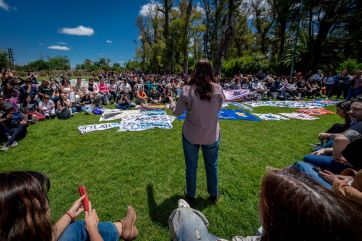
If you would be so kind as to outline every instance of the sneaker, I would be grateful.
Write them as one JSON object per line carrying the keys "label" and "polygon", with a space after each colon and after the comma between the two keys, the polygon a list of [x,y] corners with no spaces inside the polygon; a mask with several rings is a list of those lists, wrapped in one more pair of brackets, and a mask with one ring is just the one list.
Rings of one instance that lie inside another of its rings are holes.
{"label": "sneaker", "polygon": [[216,195],[218,196],[210,196],[209,199],[210,203],[213,205],[217,204],[220,199],[220,194]]}
{"label": "sneaker", "polygon": [[1,151],[8,151],[9,149],[9,147],[5,144],[4,144],[1,149]]}
{"label": "sneaker", "polygon": [[16,141],[12,141],[14,142],[10,145],[10,148],[16,147],[18,144]]}
{"label": "sneaker", "polygon": [[179,199],[178,202],[178,208],[190,208],[190,206],[185,200],[181,199]]}
{"label": "sneaker", "polygon": [[192,197],[185,193],[185,199],[187,203],[188,203],[190,207],[194,207],[196,201],[195,197]]}

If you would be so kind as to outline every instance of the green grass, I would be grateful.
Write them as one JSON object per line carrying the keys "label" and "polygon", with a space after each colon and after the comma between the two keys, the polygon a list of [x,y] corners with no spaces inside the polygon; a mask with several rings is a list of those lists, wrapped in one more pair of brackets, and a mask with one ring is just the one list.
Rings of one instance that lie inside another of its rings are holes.
{"label": "green grass", "polygon": [[[17,147],[5,153],[0,153],[0,171],[23,170],[34,170],[46,173],[51,179],[50,197],[52,216],[54,221],[64,213],[78,196],[77,186],[84,183],[87,187],[92,205],[96,208],[101,220],[116,220],[122,217],[126,211],[128,205],[133,205],[138,213],[137,226],[140,231],[139,240],[169,240],[168,227],[168,217],[177,205],[177,201],[183,194],[185,186],[184,164],[181,140],[182,122],[175,120],[173,129],[169,130],[156,129],[140,132],[117,132],[115,129],[81,135],[76,128],[80,125],[98,123],[99,116],[78,114],[70,120],[62,121],[58,120],[46,121],[30,127],[27,137],[21,141]],[[327,115],[316,121],[303,121],[299,120],[251,122],[245,121],[221,121],[221,141],[219,163],[219,182],[222,198],[217,206],[209,206],[207,201],[206,181],[203,161],[199,162],[197,190],[198,195],[197,206],[208,217],[210,224],[210,231],[224,238],[230,239],[234,235],[252,235],[260,225],[258,218],[258,196],[261,178],[267,166],[284,167],[300,159],[311,150],[309,144],[317,142],[317,134],[336,122],[343,122],[335,115]],[[291,112],[293,109],[261,107],[254,110],[258,113],[266,113]]]}

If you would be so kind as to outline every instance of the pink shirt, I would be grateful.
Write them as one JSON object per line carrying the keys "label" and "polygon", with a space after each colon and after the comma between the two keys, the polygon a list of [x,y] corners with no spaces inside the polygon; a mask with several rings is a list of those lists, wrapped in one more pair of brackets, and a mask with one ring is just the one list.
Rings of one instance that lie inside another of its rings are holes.
{"label": "pink shirt", "polygon": [[107,84],[103,83],[105,84],[99,84],[99,92],[104,93],[109,93],[109,89]]}
{"label": "pink shirt", "polygon": [[220,110],[224,99],[222,87],[218,84],[212,83],[213,87],[211,101],[202,101],[199,96],[195,95],[196,85],[185,85],[176,106],[173,109],[174,115],[179,116],[186,110],[187,112],[183,127],[183,134],[186,139],[193,144],[208,145],[215,143],[219,139],[220,131],[218,116]]}

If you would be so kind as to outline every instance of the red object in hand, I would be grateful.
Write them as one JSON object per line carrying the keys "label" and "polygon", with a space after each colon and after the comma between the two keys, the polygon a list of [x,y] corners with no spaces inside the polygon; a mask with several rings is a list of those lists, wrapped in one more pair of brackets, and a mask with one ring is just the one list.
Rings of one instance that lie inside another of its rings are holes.
{"label": "red object in hand", "polygon": [[82,199],[82,203],[84,207],[85,211],[89,211],[89,199],[87,194],[86,187],[82,185],[78,187],[79,192],[80,196],[86,196]]}

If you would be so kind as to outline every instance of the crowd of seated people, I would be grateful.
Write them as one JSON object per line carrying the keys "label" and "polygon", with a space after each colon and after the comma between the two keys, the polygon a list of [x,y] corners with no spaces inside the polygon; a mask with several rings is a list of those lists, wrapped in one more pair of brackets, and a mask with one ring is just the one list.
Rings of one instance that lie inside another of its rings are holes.
{"label": "crowd of seated people", "polygon": [[[270,240],[361,240],[359,231],[362,224],[362,162],[360,151],[362,144],[362,97],[358,96],[349,101],[344,101],[336,105],[338,115],[343,118],[344,123],[336,124],[319,134],[320,143],[312,154],[306,155],[303,160],[281,171],[273,170],[267,172],[262,182],[260,196],[260,214],[263,231],[259,236],[245,237],[234,237],[234,241]],[[97,106],[116,103],[119,108],[126,109],[132,107],[134,102],[139,105],[166,103],[179,95],[186,78],[177,76],[142,75],[142,74],[129,73],[119,75],[116,79],[103,75],[98,78],[91,78],[87,81],[79,78],[73,83],[66,79],[59,83],[55,80],[44,80],[39,85],[34,74],[22,81],[9,74],[2,82],[0,101],[0,130],[7,141],[1,149],[5,151],[17,145],[16,139],[25,136],[28,124],[35,118],[67,118],[73,114],[73,110],[79,111],[83,105],[93,105]],[[39,236],[32,229],[34,225],[27,222],[27,215],[34,215],[34,209],[45,219],[47,228],[38,233],[47,239],[66,240],[64,235],[72,234],[80,228],[88,235],[92,235],[96,227],[90,225],[91,219],[98,220],[96,213],[90,219],[91,211],[87,214],[85,222],[81,227],[76,227],[80,222],[69,223],[82,211],[81,199],[77,200],[72,207],[60,220],[63,228],[51,227],[49,223],[49,205],[46,196],[49,187],[44,189],[44,180],[48,183],[47,178],[38,173],[17,172],[0,174],[2,192],[20,191],[8,177],[34,184],[26,188],[35,187],[29,193],[29,197],[41,201],[40,209],[37,201],[27,203],[26,212],[20,209],[25,207],[5,198],[0,200],[2,209],[6,214],[11,214],[6,209],[11,205],[15,205],[17,213],[23,222],[23,229],[12,230],[9,226],[1,225],[1,235],[18,235],[29,240],[38,240]],[[248,86],[258,93],[268,95],[268,86],[272,89],[276,82],[272,76],[256,79],[252,76],[246,76],[244,81],[234,80],[233,85],[224,84],[224,88],[241,88]],[[138,231],[134,224],[136,215],[133,209],[129,207],[128,219],[109,225],[117,240],[120,236],[127,241],[137,237]],[[297,74],[294,79],[279,82],[280,86],[287,86],[283,93],[298,96],[303,81]],[[194,223],[184,218],[185,226],[191,230],[178,233],[186,240],[197,240],[188,235],[193,234],[195,225],[200,228],[200,223]],[[323,83],[323,78],[312,77],[316,88],[322,89],[318,83]],[[187,203],[180,204],[181,212],[188,212],[189,207]],[[1,218],[2,224],[7,224],[13,219]],[[353,76],[354,84],[360,77]],[[97,236],[103,234],[95,232]]]}
{"label": "crowd of seated people", "polygon": [[[187,76],[179,75],[146,74],[137,72],[125,72],[120,74],[113,72],[103,73],[85,80],[80,77],[72,81],[66,78],[38,80],[37,74],[30,71],[24,79],[18,78],[9,70],[2,70],[1,77],[0,95],[4,102],[12,104],[14,113],[21,113],[29,124],[35,123],[40,120],[56,118],[63,119],[69,119],[76,113],[85,110],[86,106],[98,107],[104,105],[115,104],[116,108],[125,110],[134,107],[144,107],[150,104],[167,104],[180,96],[183,85],[187,82]],[[268,75],[261,73],[254,75],[245,75],[239,74],[230,79],[219,77],[215,78],[224,88],[233,90],[244,89],[254,93],[248,97],[258,100],[263,98],[270,99],[296,99],[320,97],[323,92],[327,98],[335,95],[338,98],[342,96],[349,100],[362,93],[362,71],[357,71],[354,76],[350,76],[346,69],[337,75],[330,73],[325,75],[320,71],[314,74],[303,75],[299,72],[291,79],[285,76]],[[2,117],[6,111],[0,103],[0,112]],[[7,122],[3,117],[2,125]]]}
{"label": "crowd of seated people", "polygon": [[362,94],[362,70],[355,71],[354,75],[348,75],[348,70],[343,70],[340,74],[336,74],[329,72],[324,75],[319,69],[315,74],[307,74],[303,75],[301,72],[297,72],[291,79],[289,76],[284,76],[268,75],[261,73],[254,75],[249,75],[237,74],[231,79],[221,79],[221,83],[224,89],[230,89],[234,90],[239,89],[246,89],[255,92],[257,95],[256,99],[264,98],[267,99],[281,99],[279,100],[310,98],[322,97],[331,98],[335,96],[338,100],[341,96],[345,99],[350,100],[358,95]]}
{"label": "crowd of seated people", "polygon": [[326,188],[334,191],[344,196],[349,199],[362,205],[362,157],[361,153],[362,143],[362,97],[361,95],[349,101],[340,102],[337,106],[337,113],[345,120],[343,124],[334,124],[329,130],[321,132],[319,136],[321,143],[317,145],[312,153],[304,156],[303,161],[296,162],[291,168],[295,169],[306,174]]}

